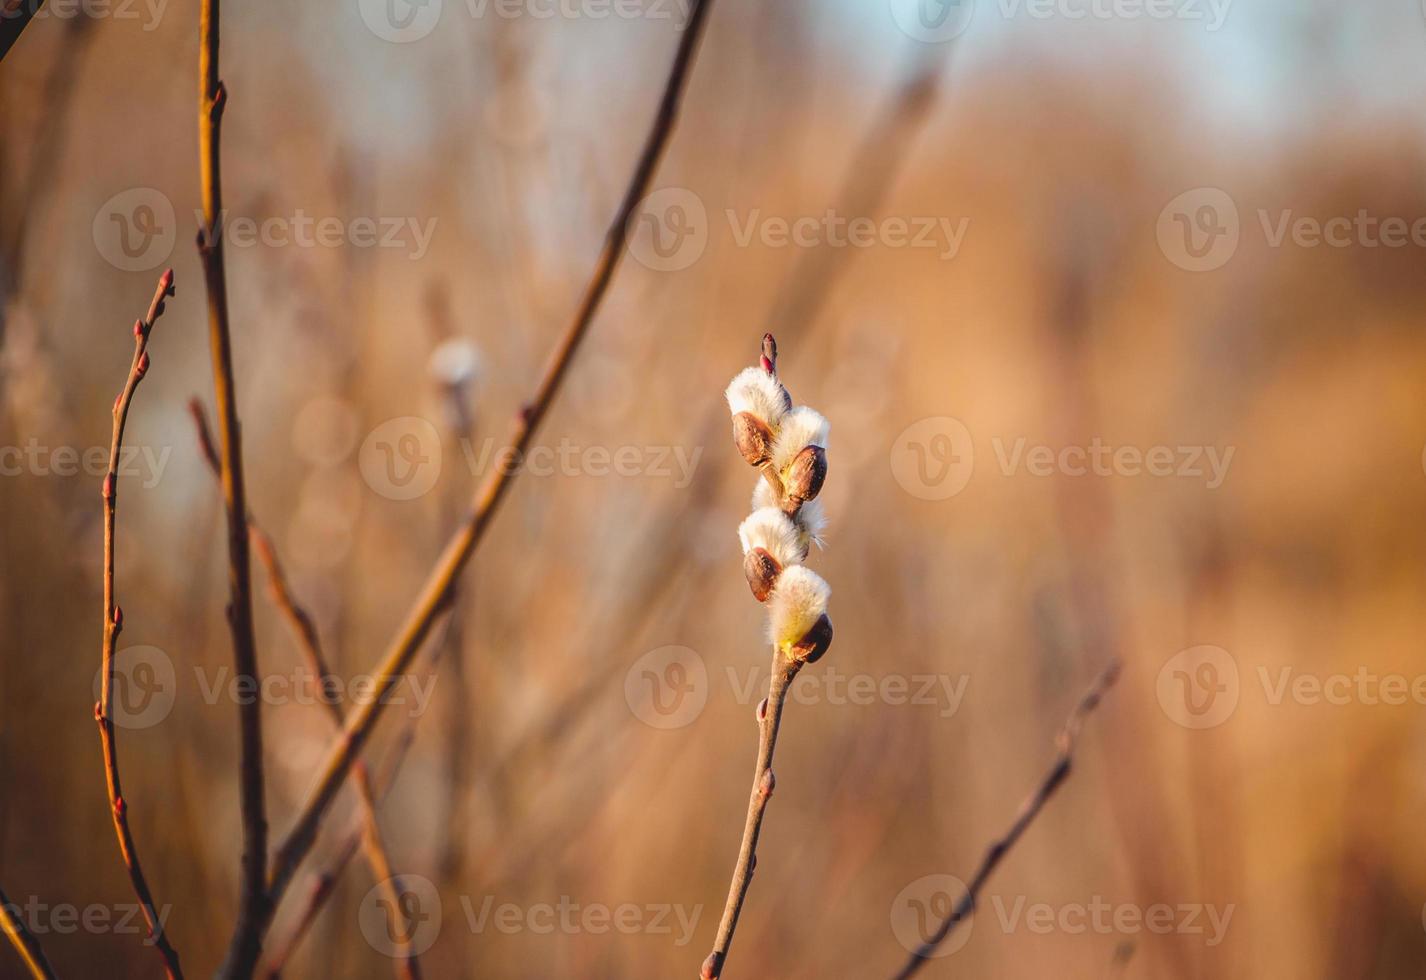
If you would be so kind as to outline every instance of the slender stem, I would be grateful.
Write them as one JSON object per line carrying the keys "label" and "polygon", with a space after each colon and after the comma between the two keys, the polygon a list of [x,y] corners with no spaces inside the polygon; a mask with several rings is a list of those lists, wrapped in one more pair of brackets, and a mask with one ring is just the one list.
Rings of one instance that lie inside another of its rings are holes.
{"label": "slender stem", "polygon": [[1083,696],[1069,717],[1057,740],[1058,752],[1055,761],[1033,794],[1024,802],[1007,832],[991,844],[969,884],[967,890],[932,936],[917,949],[894,976],[894,980],[905,980],[919,971],[960,922],[972,915],[984,885],[1007,853],[1018,841],[1071,772],[1075,745],[1084,720],[1099,704],[1106,693],[1118,679],[1121,666],[1116,659],[1106,667]]}
{"label": "slender stem", "polygon": [[55,975],[38,941],[25,924],[21,916],[17,914],[17,907],[12,904],[4,892],[0,889],[0,927],[25,963],[31,975],[39,980],[54,980]]}
{"label": "slender stem", "polygon": [[104,502],[103,627],[100,701],[95,704],[95,717],[100,733],[109,803],[120,852],[156,947],[171,978],[182,977],[178,954],[168,940],[145,877],[128,820],[129,805],[122,792],[113,710],[116,645],[124,620],[115,596],[115,533],[119,466],[123,435],[132,398],[149,365],[147,350],[149,334],[163,310],[165,298],[173,293],[173,275],[171,269],[162,275],[145,318],[134,323],[135,346],[126,382],[113,407],[109,466],[101,489]]}
{"label": "slender stem", "polygon": [[[320,702],[328,708],[329,716],[338,734],[343,729],[344,713],[328,680],[334,676],[323,652],[313,620],[293,594],[272,541],[249,512],[247,522],[251,543],[267,573],[271,598],[288,626],[310,671],[321,686]],[[352,773],[364,830],[360,838],[372,873],[394,909],[402,908],[400,890],[380,830],[374,798],[366,765],[359,759]],[[221,478],[221,463],[201,404],[195,398],[189,405],[205,460],[214,476]],[[413,980],[420,979],[419,963],[410,948],[408,930],[403,929],[398,944],[397,975]]]}
{"label": "slender stem", "polygon": [[[364,837],[364,822],[358,818],[341,845],[336,850],[336,856],[323,871],[313,876],[313,884],[308,894],[307,903],[286,938],[268,957],[264,975],[270,980],[277,979],[335,889],[342,873],[355,855]],[[382,770],[376,777],[378,801],[384,800],[394,784],[414,738],[418,715],[412,715],[385,758]]]}
{"label": "slender stem", "polygon": [[[227,96],[219,71],[220,0],[201,0],[200,49],[199,137],[204,224],[198,243],[207,286],[209,330],[220,441],[221,481],[227,515],[230,598],[227,613],[233,642],[236,679],[241,684],[255,685],[259,678],[253,625],[246,507],[223,250],[221,171],[221,122]],[[241,885],[238,917],[222,976],[250,976],[259,956],[262,930],[270,914],[266,889],[267,843],[262,754],[261,698],[248,698],[238,704],[240,739],[240,798],[243,835]]]}
{"label": "slender stem", "polygon": [[[318,827],[386,705],[385,694],[402,678],[436,619],[449,602],[453,584],[484,535],[518,468],[496,468],[477,492],[469,516],[448,543],[376,673],[373,698],[348,716],[344,733],[331,750],[316,785],[294,825],[275,854],[269,880],[269,892],[274,903],[279,902],[298,865],[314,844]],[[524,453],[549,408],[609,286],[625,249],[627,226],[645,192],[670,137],[686,83],[712,0],[695,0],[656,115],[624,197],[608,231],[592,275],[572,321],[553,352],[533,398],[515,418],[507,445],[518,455]]]}
{"label": "slender stem", "polygon": [[0,0],[0,61],[4,58],[25,28],[43,5],[44,0]]}
{"label": "slender stem", "polygon": [[772,765],[786,695],[803,662],[786,656],[780,649],[773,648],[769,693],[765,708],[760,708],[759,745],[751,792],[742,840],[727,899],[713,949],[701,968],[700,980],[713,980],[720,976],[727,959],[739,917],[749,889],[756,864],[756,850],[766,809],[775,786]]}

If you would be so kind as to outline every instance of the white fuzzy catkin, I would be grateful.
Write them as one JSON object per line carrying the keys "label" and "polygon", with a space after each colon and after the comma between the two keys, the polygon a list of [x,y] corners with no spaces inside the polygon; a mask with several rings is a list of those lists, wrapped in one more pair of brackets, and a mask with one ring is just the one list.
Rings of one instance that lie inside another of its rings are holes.
{"label": "white fuzzy catkin", "polygon": [[736,375],[725,391],[725,396],[732,414],[749,413],[763,422],[776,433],[788,413],[784,390],[775,377],[758,367],[749,367]]}
{"label": "white fuzzy catkin", "polygon": [[785,414],[780,428],[777,432],[772,451],[772,462],[779,474],[784,474],[797,455],[810,444],[827,448],[830,424],[821,414],[806,406],[798,406]]}
{"label": "white fuzzy catkin", "polygon": [[805,557],[806,551],[802,544],[800,532],[793,521],[775,507],[766,507],[757,510],[742,522],[738,531],[740,540],[745,554],[756,548],[762,548],[784,568],[798,563]]}
{"label": "white fuzzy catkin", "polygon": [[[803,502],[792,521],[797,530],[800,548],[804,559],[806,555],[814,545],[820,549],[824,546],[824,532],[827,525],[827,517],[819,499]],[[771,486],[764,479],[759,479],[755,486],[752,497],[752,509],[759,510],[767,508],[778,509],[777,501]]]}
{"label": "white fuzzy catkin", "polygon": [[780,648],[792,646],[802,640],[827,610],[831,591],[830,586],[819,575],[802,565],[794,565],[784,569],[777,579],[775,587],[768,603],[770,612],[769,639]]}

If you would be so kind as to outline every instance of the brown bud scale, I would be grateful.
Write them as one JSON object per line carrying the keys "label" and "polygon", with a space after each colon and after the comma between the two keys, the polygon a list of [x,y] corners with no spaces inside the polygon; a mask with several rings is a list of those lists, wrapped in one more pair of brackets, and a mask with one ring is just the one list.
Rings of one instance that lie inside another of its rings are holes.
{"label": "brown bud scale", "polygon": [[747,552],[744,561],[745,574],[753,595],[760,602],[766,602],[771,594],[783,567],[763,548],[756,547]]}
{"label": "brown bud scale", "polygon": [[798,643],[791,648],[791,655],[796,659],[803,660],[809,663],[816,663],[825,653],[833,640],[833,628],[829,617],[824,613]]}
{"label": "brown bud scale", "polygon": [[733,416],[733,435],[735,444],[743,457],[751,466],[761,466],[770,461],[773,441],[773,434],[768,426],[761,420],[746,411]]}

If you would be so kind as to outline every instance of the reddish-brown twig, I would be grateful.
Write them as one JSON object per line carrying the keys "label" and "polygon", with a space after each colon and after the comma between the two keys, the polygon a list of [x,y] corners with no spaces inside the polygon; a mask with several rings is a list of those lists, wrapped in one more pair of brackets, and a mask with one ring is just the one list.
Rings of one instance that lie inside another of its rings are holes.
{"label": "reddish-brown twig", "polygon": [[[334,676],[322,651],[314,621],[293,595],[273,542],[249,512],[247,523],[251,543],[268,575],[270,597],[288,626],[311,673],[321,688],[319,699],[327,708],[336,732],[342,731],[344,713],[329,682]],[[364,833],[359,837],[375,879],[383,889],[392,909],[402,909],[400,891],[380,830],[374,797],[365,763],[359,759],[353,769],[353,782],[357,792]],[[188,404],[204,457],[215,477],[221,477],[221,464],[201,403],[195,398]],[[399,930],[397,965],[398,975],[416,980],[420,977],[419,963],[410,949],[408,930]]]}
{"label": "reddish-brown twig", "polygon": [[772,764],[786,695],[804,661],[787,657],[781,649],[774,648],[769,693],[765,705],[759,705],[758,716],[760,738],[752,790],[741,845],[727,899],[713,949],[704,962],[699,976],[704,980],[714,980],[721,975],[756,865],[756,849],[766,808],[775,786]]}
{"label": "reddish-brown twig", "polygon": [[18,909],[10,901],[4,892],[0,889],[0,929],[5,933],[33,976],[39,980],[53,980],[55,975],[38,941],[25,924],[21,916],[17,914]]}
{"label": "reddish-brown twig", "polygon": [[[385,707],[385,694],[401,679],[451,595],[452,586],[487,529],[518,468],[496,468],[477,492],[468,518],[451,538],[377,671],[373,699],[349,715],[344,733],[330,752],[317,783],[290,832],[275,853],[268,885],[273,902],[279,901],[301,860],[312,848],[318,826]],[[507,446],[518,456],[524,453],[549,408],[607,290],[625,248],[628,225],[666,148],[712,0],[695,0],[654,121],[573,320],[555,348],[533,398],[516,416]]]}
{"label": "reddish-brown twig", "polygon": [[959,924],[974,911],[980,893],[988,879],[1009,850],[1013,847],[1071,772],[1075,745],[1084,720],[1099,704],[1105,694],[1118,679],[1121,666],[1116,659],[1104,669],[1076,706],[1057,739],[1058,753],[1052,766],[1031,797],[1024,802],[1007,832],[991,844],[961,898],[933,935],[918,948],[894,976],[894,980],[904,980],[914,975]]}
{"label": "reddish-brown twig", "polygon": [[115,401],[112,412],[112,433],[108,469],[102,485],[104,517],[103,600],[104,605],[100,700],[95,705],[94,713],[100,733],[111,814],[122,857],[152,935],[155,946],[163,958],[169,977],[182,977],[178,954],[168,940],[162,921],[158,917],[128,822],[128,805],[122,793],[113,709],[116,643],[123,627],[123,614],[115,599],[114,570],[115,529],[119,464],[124,430],[134,392],[149,368],[148,339],[154,324],[163,311],[165,299],[174,293],[172,270],[167,270],[160,279],[146,316],[134,324],[135,346],[128,375],[123,389]]}
{"label": "reddish-brown twig", "polygon": [[[199,92],[199,145],[204,224],[198,242],[208,294],[208,320],[220,444],[221,479],[228,529],[229,599],[227,615],[233,642],[236,680],[254,686],[259,679],[253,623],[246,507],[223,250],[221,167],[221,123],[227,95],[219,70],[220,30],[220,0],[202,0],[200,17]],[[221,975],[243,977],[251,975],[260,953],[262,931],[271,912],[266,887],[267,847],[260,698],[245,698],[238,705],[240,736],[240,803],[243,834],[240,899],[237,922]]]}

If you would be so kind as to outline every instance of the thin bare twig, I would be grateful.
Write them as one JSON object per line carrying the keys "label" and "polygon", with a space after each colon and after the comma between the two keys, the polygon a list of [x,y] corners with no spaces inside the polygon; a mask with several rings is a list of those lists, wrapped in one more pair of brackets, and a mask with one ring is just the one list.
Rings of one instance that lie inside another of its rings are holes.
{"label": "thin bare twig", "polygon": [[[283,970],[332,894],[344,870],[354,857],[364,837],[364,824],[359,815],[332,860],[323,871],[313,875],[306,905],[283,942],[268,957],[264,975],[270,980],[278,980]],[[376,778],[378,802],[384,801],[394,785],[408,751],[414,740],[416,723],[420,715],[412,715],[388,753],[381,771]]]}
{"label": "thin bare twig", "polygon": [[[198,242],[208,293],[208,319],[220,444],[221,480],[227,519],[230,594],[227,614],[234,647],[235,672],[238,683],[255,685],[259,679],[253,623],[246,506],[223,249],[224,236],[221,179],[221,124],[227,93],[219,72],[220,0],[202,0],[200,17],[199,94],[199,141],[204,223]],[[266,887],[267,847],[260,698],[247,698],[238,704],[240,736],[240,799],[243,834],[240,899],[237,922],[221,974],[226,977],[245,977],[251,975],[260,953],[262,931],[271,913]]]}
{"label": "thin bare twig", "polygon": [[25,924],[21,916],[17,914],[17,906],[13,905],[4,892],[0,889],[0,927],[9,939],[33,976],[39,980],[54,980],[55,975],[38,941]]}
{"label": "thin bare twig", "polygon": [[0,61],[4,58],[25,28],[43,5],[44,0],[3,0],[0,4]]}
{"label": "thin bare twig", "polygon": [[1121,663],[1115,659],[1104,669],[1077,704],[1057,739],[1058,753],[1052,766],[1031,797],[1024,802],[1007,832],[991,844],[963,895],[932,936],[917,949],[894,976],[894,980],[904,980],[914,975],[959,924],[973,913],[981,890],[1008,851],[1015,845],[1049,800],[1070,774],[1076,742],[1085,718],[1095,710],[1106,693],[1119,678]]}
{"label": "thin bare twig", "polygon": [[786,694],[804,661],[791,658],[775,647],[773,651],[769,692],[765,708],[760,707],[759,729],[760,739],[751,795],[741,845],[728,895],[713,949],[703,964],[700,975],[703,980],[717,980],[725,964],[737,924],[756,866],[756,849],[767,805],[776,785],[772,765]]}
{"label": "thin bare twig", "polygon": [[100,700],[96,702],[94,712],[101,740],[110,810],[122,857],[152,935],[154,945],[163,958],[169,977],[181,978],[178,953],[169,942],[162,922],[157,913],[128,822],[128,804],[122,792],[113,710],[116,644],[123,627],[123,613],[116,600],[114,583],[115,533],[119,465],[123,436],[132,399],[149,366],[148,341],[152,328],[164,309],[165,299],[174,293],[172,270],[167,270],[160,279],[146,316],[134,323],[135,346],[125,386],[115,401],[112,412],[112,432],[108,469],[102,487],[104,512],[103,601],[104,605]]}
{"label": "thin bare twig", "polygon": [[[329,716],[338,734],[342,730],[344,714],[330,681],[334,676],[322,650],[314,622],[293,594],[271,539],[249,512],[247,522],[251,543],[268,575],[270,596],[288,626],[309,669],[322,689],[318,700],[328,708]],[[358,760],[353,769],[353,782],[356,788],[363,829],[360,839],[376,882],[381,886],[392,909],[399,910],[403,907],[398,885],[380,829],[369,774],[364,761]],[[201,403],[194,398],[189,405],[205,460],[215,477],[221,478],[221,464]],[[399,976],[420,980],[419,964],[410,947],[410,930],[401,929],[399,934],[395,964]]]}
{"label": "thin bare twig", "polygon": [[[303,857],[309,852],[315,840],[317,828],[385,707],[385,693],[399,682],[450,597],[454,583],[486,531],[518,468],[497,467],[477,492],[469,516],[448,543],[377,672],[372,699],[349,716],[343,735],[331,751],[316,785],[289,834],[275,853],[268,890],[274,902],[279,901]],[[525,452],[558,391],[577,348],[594,318],[623,254],[627,236],[627,226],[646,190],[670,137],[712,0],[695,0],[654,121],[622,201],[609,228],[589,282],[570,325],[554,349],[534,396],[516,416],[507,445],[518,455]]]}

